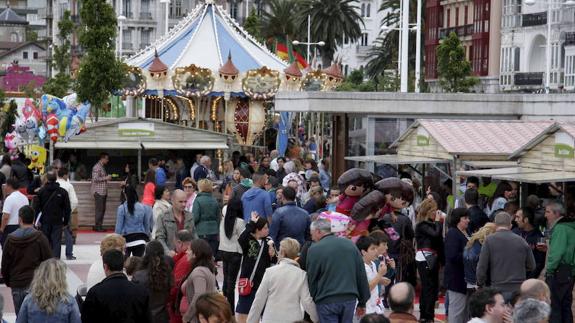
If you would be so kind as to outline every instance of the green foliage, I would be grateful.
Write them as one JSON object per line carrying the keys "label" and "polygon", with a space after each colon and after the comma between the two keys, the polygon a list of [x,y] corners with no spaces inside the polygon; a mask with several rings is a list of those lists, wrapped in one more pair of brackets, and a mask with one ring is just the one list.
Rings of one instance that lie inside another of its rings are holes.
{"label": "green foliage", "polygon": [[36,99],[36,97],[38,97],[36,81],[33,80],[29,82],[22,88],[22,92],[24,93],[26,98]]}
{"label": "green foliage", "polygon": [[[15,101],[11,100],[9,104],[5,108],[3,103],[0,112],[0,120],[2,120],[0,127],[0,135],[4,138],[7,134],[13,130],[13,124],[15,123],[17,112],[17,105]],[[1,103],[4,99],[4,94],[2,91],[2,98]],[[3,145],[3,140],[2,143]]]}
{"label": "green foliage", "polygon": [[72,80],[71,80],[70,76],[64,73],[58,73],[57,75],[48,80],[44,84],[42,89],[43,93],[50,94],[59,97],[63,97],[67,95],[69,91]]}
{"label": "green foliage", "polygon": [[272,0],[267,3],[268,9],[262,13],[261,26],[261,34],[268,42],[277,38],[292,40],[298,39],[299,26],[296,23],[295,17],[297,16],[297,12],[298,0]]}
{"label": "green foliage", "polygon": [[440,45],[437,48],[438,75],[441,87],[447,92],[469,92],[471,87],[478,83],[478,79],[471,76],[472,70],[470,62],[466,60],[465,54],[465,50],[457,36],[454,32],[451,32],[448,37],[444,38]]}
{"label": "green foliage", "polygon": [[336,88],[336,91],[345,92],[373,92],[377,91],[377,84],[374,80],[364,81],[364,75],[362,70],[354,70],[349,74],[341,85]]}
{"label": "green foliage", "polygon": [[262,40],[262,32],[261,34],[262,25],[260,19],[257,14],[255,10],[256,9],[252,9],[249,15],[246,19],[244,23],[244,28],[250,35],[259,40]]}
{"label": "green foliage", "polygon": [[37,41],[38,39],[38,33],[35,31],[27,27],[25,33],[26,41]]}
{"label": "green foliage", "polygon": [[59,31],[58,36],[60,45],[55,45],[53,49],[53,60],[52,65],[57,72],[57,74],[50,79],[44,84],[42,89],[44,93],[47,93],[58,97],[62,97],[68,94],[72,84],[72,80],[69,74],[69,68],[71,64],[71,44],[70,37],[75,31],[75,26],[71,18],[70,11],[66,10],[58,24]]}
{"label": "green foliage", "polygon": [[111,92],[120,88],[127,71],[126,67],[115,56],[115,40],[117,28],[117,22],[114,8],[104,0],[87,0],[83,3],[80,15],[82,23],[80,33],[80,45],[84,48],[85,53],[81,61],[75,88],[80,101],[87,100],[91,102],[96,121],[98,120],[99,111],[108,101]]}
{"label": "green foliage", "polygon": [[318,48],[322,57],[322,66],[327,67],[333,59],[334,54],[338,46],[343,44],[344,38],[354,41],[358,39],[361,35],[361,26],[364,25],[355,0],[304,0],[301,5],[301,10],[296,21],[300,28],[302,34],[307,35],[307,16],[311,15],[311,41],[314,42],[324,41],[325,45]]}
{"label": "green foliage", "polygon": [[354,70],[353,69],[346,79],[346,81],[351,83],[355,85],[359,85],[363,83],[364,79],[364,74],[362,70]]}

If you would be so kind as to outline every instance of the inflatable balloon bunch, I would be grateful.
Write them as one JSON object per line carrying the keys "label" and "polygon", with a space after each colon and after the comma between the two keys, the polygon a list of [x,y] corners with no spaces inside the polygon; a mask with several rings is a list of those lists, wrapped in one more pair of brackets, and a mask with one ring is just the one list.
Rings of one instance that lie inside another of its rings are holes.
{"label": "inflatable balloon bunch", "polygon": [[66,142],[72,137],[85,131],[85,122],[90,110],[90,104],[87,102],[82,103],[77,101],[76,93],[67,96],[62,99],[51,95],[46,94],[41,97],[42,117],[46,125],[46,132],[52,142],[56,142],[60,136]]}

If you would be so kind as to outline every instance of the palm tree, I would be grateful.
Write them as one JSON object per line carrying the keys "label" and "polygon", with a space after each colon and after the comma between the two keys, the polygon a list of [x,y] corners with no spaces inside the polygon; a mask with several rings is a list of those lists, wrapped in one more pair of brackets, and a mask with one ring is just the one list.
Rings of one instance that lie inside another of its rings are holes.
{"label": "palm tree", "polygon": [[268,2],[268,9],[262,13],[262,33],[268,44],[272,44],[276,39],[280,39],[288,41],[296,39],[299,28],[296,21],[298,10],[297,12],[298,0],[272,0]]}
{"label": "palm tree", "polygon": [[325,45],[318,48],[322,57],[322,66],[327,67],[331,62],[338,45],[343,43],[344,38],[354,41],[358,39],[361,35],[361,28],[363,21],[356,9],[355,0],[304,0],[301,6],[301,11],[298,24],[302,30],[302,34],[307,34],[307,16],[310,15],[311,19],[311,42],[324,41]]}

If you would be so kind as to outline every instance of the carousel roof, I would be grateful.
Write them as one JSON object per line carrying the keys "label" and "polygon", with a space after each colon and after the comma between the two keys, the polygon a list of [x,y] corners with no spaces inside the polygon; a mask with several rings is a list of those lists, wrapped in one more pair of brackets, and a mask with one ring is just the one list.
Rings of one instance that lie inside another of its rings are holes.
{"label": "carousel roof", "polygon": [[288,66],[285,62],[259,43],[232,19],[221,7],[215,5],[209,0],[199,5],[176,25],[170,32],[147,48],[128,59],[127,64],[144,69],[148,69],[155,58],[155,49],[157,49],[159,57],[170,69],[187,66],[193,64],[216,71],[226,63],[229,53],[231,53],[235,67],[241,72],[266,66],[271,69],[281,71]]}

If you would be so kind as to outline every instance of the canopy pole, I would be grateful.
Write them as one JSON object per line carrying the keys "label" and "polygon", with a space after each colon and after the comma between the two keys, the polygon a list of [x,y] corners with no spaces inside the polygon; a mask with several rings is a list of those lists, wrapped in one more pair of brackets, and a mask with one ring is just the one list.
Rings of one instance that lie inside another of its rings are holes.
{"label": "canopy pole", "polygon": [[50,138],[49,143],[49,165],[51,165],[53,164],[54,156],[54,143]]}
{"label": "canopy pole", "polygon": [[[141,182],[142,168],[142,148],[138,149],[138,159],[137,163],[138,177],[138,181]],[[141,141],[140,143],[140,148],[141,146]]]}
{"label": "canopy pole", "polygon": [[453,159],[452,174],[452,194],[454,198],[454,202],[455,201],[459,198],[458,197],[459,177],[455,175],[457,170],[458,160],[458,159],[455,155]]}
{"label": "canopy pole", "polygon": [[422,175],[421,188],[420,186],[421,192],[420,192],[422,199],[425,199],[425,194],[427,190],[425,185],[426,167],[426,163],[422,164]]}

